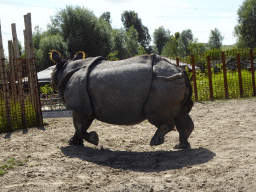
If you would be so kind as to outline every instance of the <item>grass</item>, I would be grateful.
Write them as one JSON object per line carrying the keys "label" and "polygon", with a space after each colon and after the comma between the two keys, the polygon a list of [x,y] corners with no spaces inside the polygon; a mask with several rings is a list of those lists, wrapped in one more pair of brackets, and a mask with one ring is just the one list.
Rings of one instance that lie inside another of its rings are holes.
{"label": "grass", "polygon": [[43,165],[41,164],[37,164],[33,165],[30,165],[30,167],[39,166]]}
{"label": "grass", "polygon": [[12,159],[7,160],[4,164],[0,165],[0,175],[3,175],[9,172],[9,170],[14,168],[14,167],[18,165],[19,166],[21,166],[25,164],[26,163],[23,163],[28,161],[28,159],[24,159],[23,161],[19,160],[15,160],[15,158],[10,158]]}

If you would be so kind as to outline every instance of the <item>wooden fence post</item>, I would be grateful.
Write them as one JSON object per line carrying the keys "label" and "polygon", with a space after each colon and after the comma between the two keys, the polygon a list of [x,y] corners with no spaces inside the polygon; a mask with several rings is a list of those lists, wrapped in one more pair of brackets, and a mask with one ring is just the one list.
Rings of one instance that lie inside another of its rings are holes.
{"label": "wooden fence post", "polygon": [[253,60],[253,51],[254,50],[250,49],[250,54],[251,68],[252,77],[253,91],[253,96],[256,96],[255,81],[254,69]]}
{"label": "wooden fence post", "polygon": [[[37,118],[37,122],[39,126],[39,127],[43,127],[43,122],[41,106],[40,100],[38,83],[37,78],[36,64],[35,62],[34,49],[33,45],[32,32],[31,13],[27,13],[27,15],[24,15],[24,19],[26,36],[25,35],[26,41],[25,39],[27,47],[26,49],[28,52],[28,58],[27,56],[29,63],[29,74],[34,86],[36,83],[36,85],[37,86],[33,87],[34,98]],[[32,86],[30,86],[31,88],[32,90]]]}
{"label": "wooden fence post", "polygon": [[12,126],[11,109],[10,111],[11,106],[11,102],[8,90],[9,86],[8,85],[7,72],[5,63],[4,52],[2,39],[1,26],[1,20],[0,23],[0,67],[1,83],[3,88],[3,92],[5,103],[5,117],[7,121],[7,130],[10,131],[12,130]]}
{"label": "wooden fence post", "polygon": [[191,57],[191,61],[192,69],[193,77],[194,87],[195,101],[198,102],[198,95],[197,91],[196,76],[195,65],[194,54],[192,54]]}
{"label": "wooden fence post", "polygon": [[209,84],[210,98],[212,102],[213,100],[213,93],[212,80],[211,67],[210,60],[210,56],[207,56],[207,62],[208,72]]}
{"label": "wooden fence post", "polygon": [[244,91],[243,93],[242,80],[241,69],[240,58],[240,54],[237,54],[237,60],[238,74],[239,82],[240,96],[243,97]]}
{"label": "wooden fence post", "polygon": [[177,56],[176,60],[176,64],[179,68],[179,58]]}
{"label": "wooden fence post", "polygon": [[228,91],[227,76],[226,67],[225,56],[225,52],[222,52],[222,58],[223,70],[224,82],[225,94],[225,98],[228,99],[229,97]]}
{"label": "wooden fence post", "polygon": [[13,42],[14,52],[14,61],[16,64],[17,75],[18,85],[18,89],[20,101],[21,112],[22,120],[22,127],[25,128],[26,128],[26,115],[25,111],[24,94],[22,78],[22,63],[20,59],[20,57],[18,43],[17,35],[16,30],[16,24],[14,23],[11,25],[12,29]]}
{"label": "wooden fence post", "polygon": [[15,67],[15,64],[13,56],[13,44],[11,40],[9,42],[8,40],[8,45],[9,59],[9,63],[10,69],[9,69],[11,73],[10,72],[12,92],[12,97],[14,100],[14,102],[17,102],[16,97],[17,90],[16,83]]}

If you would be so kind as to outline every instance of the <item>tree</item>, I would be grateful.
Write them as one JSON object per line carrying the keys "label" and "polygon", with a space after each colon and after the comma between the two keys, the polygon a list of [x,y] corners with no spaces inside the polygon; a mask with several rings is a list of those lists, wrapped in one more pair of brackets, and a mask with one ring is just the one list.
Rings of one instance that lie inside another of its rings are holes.
{"label": "tree", "polygon": [[154,31],[154,43],[156,46],[160,55],[161,55],[162,50],[167,41],[169,40],[170,32],[168,29],[166,31],[165,28],[162,26],[159,27],[159,28]]}
{"label": "tree", "polygon": [[199,43],[198,40],[199,39],[194,39],[194,41],[189,43],[188,50],[189,50],[191,54],[201,54],[205,52],[206,51],[206,47],[203,43]]}
{"label": "tree", "polygon": [[97,56],[102,55],[100,56],[106,57],[111,51],[111,27],[109,23],[100,18],[97,18],[92,11],[89,10],[82,7],[76,7],[68,6],[56,14],[51,20],[51,31],[59,31],[65,42],[67,42],[68,48],[71,58],[73,57],[75,53],[79,51],[83,51],[89,56]]}
{"label": "tree", "polygon": [[223,38],[224,40],[224,36],[222,36],[220,32],[216,27],[213,31],[212,29],[210,35],[209,39],[208,44],[211,50],[212,49],[221,49]]}
{"label": "tree", "polygon": [[178,48],[180,53],[182,54],[186,54],[186,55],[190,54],[190,51],[188,49],[189,43],[193,41],[193,34],[191,30],[189,29],[185,30],[183,30],[180,35],[178,42]]}
{"label": "tree", "polygon": [[127,52],[127,57],[132,57],[136,55],[137,55],[139,48],[138,38],[138,34],[135,28],[133,26],[125,33],[124,40],[125,38],[124,46]]}
{"label": "tree", "polygon": [[63,37],[58,34],[57,35],[47,36],[44,37],[40,40],[39,47],[35,52],[35,56],[37,59],[37,70],[40,71],[49,67],[50,66],[54,65],[54,62],[50,60],[49,54],[50,50],[54,49],[59,51],[63,56],[64,58],[68,58],[67,45],[63,40]]}
{"label": "tree", "polygon": [[121,19],[125,29],[127,31],[133,26],[136,30],[138,33],[138,41],[144,48],[148,47],[151,40],[151,38],[149,34],[148,29],[147,27],[143,25],[141,19],[139,18],[137,13],[133,11],[124,11],[121,16]]}
{"label": "tree", "polygon": [[162,55],[168,57],[175,57],[179,55],[180,53],[178,47],[178,43],[180,35],[180,34],[178,31],[173,37],[173,35],[169,37],[169,39],[165,45],[164,46],[162,51]]}
{"label": "tree", "polygon": [[107,21],[111,26],[111,21],[112,23],[110,12],[105,12],[99,17],[101,18],[105,21]]}
{"label": "tree", "polygon": [[235,28],[235,30],[234,32],[236,37],[238,37],[238,43],[237,41],[238,47],[248,47],[252,48],[256,47],[256,0],[245,0],[238,10],[237,15],[238,13],[238,24]]}
{"label": "tree", "polygon": [[147,53],[142,45],[139,46],[138,55],[148,54]]}
{"label": "tree", "polygon": [[112,52],[114,52],[118,51],[117,58],[121,59],[125,59],[126,58],[126,54],[127,50],[126,52],[124,45],[125,40],[124,38],[125,34],[125,30],[122,28],[118,29],[113,29],[112,31],[112,35],[113,41],[112,39],[113,45]]}

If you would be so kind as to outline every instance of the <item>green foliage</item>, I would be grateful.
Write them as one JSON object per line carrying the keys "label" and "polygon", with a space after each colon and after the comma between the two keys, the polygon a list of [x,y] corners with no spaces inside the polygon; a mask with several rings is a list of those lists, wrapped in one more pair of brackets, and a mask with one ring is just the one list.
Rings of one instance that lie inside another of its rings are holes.
{"label": "green foliage", "polygon": [[51,86],[49,86],[49,84],[44,85],[46,86],[40,87],[40,90],[43,94],[47,95],[51,95],[53,92],[53,90]]}
{"label": "green foliage", "polygon": [[198,39],[194,39],[194,40],[193,42],[189,42],[189,43],[188,47],[187,47],[191,54],[201,54],[205,52],[206,50],[206,46],[202,43],[198,43]]}
{"label": "green foliage", "polygon": [[110,26],[112,21],[111,19],[111,15],[110,12],[105,12],[99,17],[102,18],[105,22],[106,20],[109,24]]}
{"label": "green foliage", "polygon": [[162,55],[168,57],[176,57],[179,55],[186,55],[190,54],[190,51],[189,46],[195,46],[195,43],[198,44],[198,42],[196,42],[193,44],[192,45],[193,39],[193,35],[191,30],[189,29],[185,30],[184,29],[181,33],[177,32],[173,35],[170,36],[169,39],[164,46],[162,51]]}
{"label": "green foliage", "polygon": [[170,36],[169,39],[164,46],[162,51],[162,55],[168,57],[175,57],[179,55],[180,53],[178,47],[178,40],[180,36],[179,37],[179,33],[175,33],[175,36]]}
{"label": "green foliage", "polygon": [[142,45],[141,44],[138,51],[138,55],[140,55],[147,54],[147,53]]}
{"label": "green foliage", "polygon": [[112,32],[112,38],[113,48],[112,52],[114,52],[118,51],[118,53],[117,58],[121,59],[125,59],[126,57],[126,55],[127,51],[125,50],[124,43],[125,30],[121,28],[122,29],[113,29]]}
{"label": "green foliage", "polygon": [[240,48],[248,48],[246,47],[252,48],[256,47],[256,0],[245,0],[238,10],[237,14],[238,16],[238,24],[235,28],[235,34],[238,38],[238,41],[237,46]]}
{"label": "green foliage", "polygon": [[189,29],[185,30],[182,31],[178,40],[178,48],[180,53],[186,55],[190,54],[190,52],[188,48],[189,44],[189,43],[193,41],[193,34],[191,30]]}
{"label": "green foliage", "polygon": [[224,38],[224,36],[222,36],[220,32],[216,27],[213,31],[212,29],[210,35],[209,39],[208,44],[211,50],[212,49],[220,49],[222,45],[222,42]]}
{"label": "green foliage", "polygon": [[135,28],[132,26],[125,34],[124,38],[125,40],[124,45],[125,49],[127,52],[127,57],[131,57],[135,56],[138,52],[139,48],[138,38],[138,34]]}
{"label": "green foliage", "polygon": [[67,42],[68,48],[69,53],[71,58],[73,58],[74,54],[79,51],[83,51],[90,57],[97,56],[102,55],[100,56],[106,57],[111,51],[111,27],[108,22],[101,18],[97,18],[92,11],[79,6],[75,7],[71,6],[67,6],[66,9],[59,11],[53,18],[52,16],[52,21],[51,28],[57,30],[61,31],[61,35],[63,36],[65,42]]}
{"label": "green foliage", "polygon": [[167,41],[169,40],[170,36],[170,31],[167,29],[166,31],[165,28],[162,26],[160,26],[157,30],[156,28],[153,35],[154,37],[154,43],[156,46],[158,50],[158,52],[161,56],[162,50]]}
{"label": "green foliage", "polygon": [[39,45],[39,49],[36,50],[35,53],[37,60],[37,70],[40,71],[49,67],[55,64],[50,58],[49,55],[50,50],[54,49],[57,50],[62,53],[65,58],[66,58],[68,54],[67,51],[67,44],[64,42],[63,37],[58,34],[57,35],[45,36],[41,38]]}
{"label": "green foliage", "polygon": [[119,60],[117,56],[118,55],[118,51],[117,51],[113,53],[111,53],[105,58],[109,61],[114,61]]}
{"label": "green foliage", "polygon": [[136,30],[138,33],[138,41],[144,48],[148,47],[151,40],[151,38],[149,34],[148,29],[147,27],[143,25],[141,20],[138,16],[138,14],[134,11],[124,11],[121,16],[121,19],[123,24],[126,31],[131,30],[129,29],[133,26]]}

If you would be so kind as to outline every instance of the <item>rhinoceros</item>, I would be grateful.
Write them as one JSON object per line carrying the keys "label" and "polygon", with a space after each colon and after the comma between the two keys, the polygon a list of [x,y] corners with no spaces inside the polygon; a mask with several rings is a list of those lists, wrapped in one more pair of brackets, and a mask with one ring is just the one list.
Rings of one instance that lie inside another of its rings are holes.
{"label": "rhinoceros", "polygon": [[95,57],[83,58],[84,52],[77,53],[73,60],[66,60],[62,59],[60,53],[52,50],[51,55],[52,60],[57,64],[53,71],[51,84],[54,90],[58,90],[61,94],[63,100],[67,108],[73,110],[73,121],[75,129],[75,134],[68,141],[70,145],[83,145],[83,139],[97,146],[99,140],[98,135],[95,131],[86,132],[94,119],[111,124],[120,125],[132,125],[137,124],[147,119],[149,123],[153,124],[157,129],[149,145],[154,146],[164,143],[164,139],[165,135],[176,127],[179,133],[179,143],[174,146],[175,150],[190,147],[188,139],[194,128],[194,124],[189,114],[193,106],[192,95],[192,88],[186,72],[182,69],[170,63],[163,57],[156,54],[142,55],[118,61],[107,61],[100,57]]}

